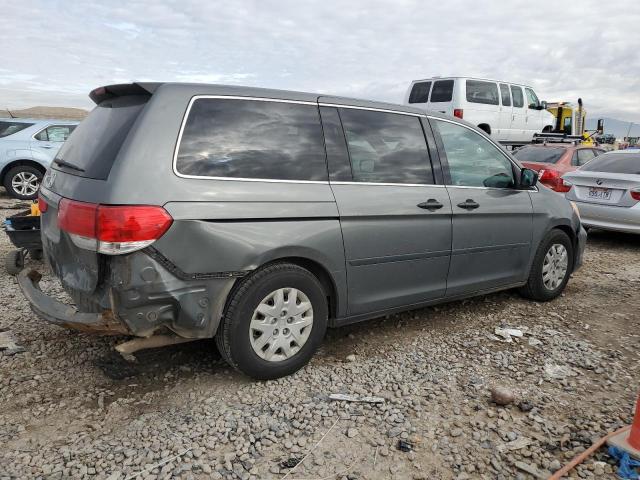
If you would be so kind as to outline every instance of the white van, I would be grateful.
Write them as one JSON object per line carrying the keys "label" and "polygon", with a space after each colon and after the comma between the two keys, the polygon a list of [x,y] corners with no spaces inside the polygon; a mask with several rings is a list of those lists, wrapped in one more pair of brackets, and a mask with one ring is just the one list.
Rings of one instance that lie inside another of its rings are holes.
{"label": "white van", "polygon": [[479,127],[501,143],[514,145],[528,143],[532,140],[534,133],[551,131],[554,123],[554,116],[546,110],[546,102],[541,102],[531,87],[509,82],[463,77],[433,78],[413,81],[406,95],[404,103],[461,118]]}

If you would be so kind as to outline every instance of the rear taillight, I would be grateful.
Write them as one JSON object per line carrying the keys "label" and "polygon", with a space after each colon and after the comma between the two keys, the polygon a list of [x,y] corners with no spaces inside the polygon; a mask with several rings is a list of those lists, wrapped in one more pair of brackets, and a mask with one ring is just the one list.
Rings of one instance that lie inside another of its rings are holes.
{"label": "rear taillight", "polygon": [[453,114],[453,116],[458,118],[463,119],[463,109],[454,109]]}
{"label": "rear taillight", "polygon": [[555,191],[563,193],[568,192],[571,188],[570,184],[565,184],[563,180],[561,179],[560,174],[557,170],[549,169],[539,170],[539,181],[543,184],[547,186]]}
{"label": "rear taillight", "polygon": [[46,202],[42,197],[43,196],[38,196],[38,210],[42,213],[46,212],[48,208],[48,204]]}
{"label": "rear taillight", "polygon": [[101,253],[113,255],[127,253],[146,247],[162,236],[168,229],[172,223],[172,218],[162,207],[145,205],[124,205],[120,206],[102,205],[63,199],[60,203],[58,213],[58,225],[60,229],[68,233],[76,245],[82,248],[95,250]]}
{"label": "rear taillight", "polygon": [[630,191],[631,197],[636,200],[640,201],[640,187],[629,190]]}

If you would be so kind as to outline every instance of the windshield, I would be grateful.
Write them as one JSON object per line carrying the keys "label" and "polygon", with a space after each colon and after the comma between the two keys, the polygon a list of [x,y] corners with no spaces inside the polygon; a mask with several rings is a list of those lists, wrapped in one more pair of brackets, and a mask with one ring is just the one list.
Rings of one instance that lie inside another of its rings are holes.
{"label": "windshield", "polygon": [[535,147],[531,146],[522,148],[514,152],[513,154],[518,160],[526,162],[531,162],[548,163],[553,164],[557,162],[567,150],[561,147]]}
{"label": "windshield", "polygon": [[78,126],[69,137],[60,150],[53,163],[55,168],[67,171],[72,174],[95,179],[106,179],[118,153],[135,121],[150,96],[125,96],[102,101]]}
{"label": "windshield", "polygon": [[640,153],[637,154],[633,153],[607,153],[597,157],[584,166],[579,170],[612,173],[618,173],[640,175]]}
{"label": "windshield", "polygon": [[6,137],[13,134],[25,129],[33,125],[33,123],[18,122],[6,121],[0,121],[0,138]]}

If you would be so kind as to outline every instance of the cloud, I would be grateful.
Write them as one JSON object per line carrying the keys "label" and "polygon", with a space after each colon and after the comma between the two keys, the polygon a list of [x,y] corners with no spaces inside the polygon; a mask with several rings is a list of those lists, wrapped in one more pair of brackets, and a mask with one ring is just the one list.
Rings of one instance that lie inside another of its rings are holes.
{"label": "cloud", "polygon": [[64,102],[89,108],[88,91],[99,85],[137,80],[214,82],[311,91],[397,102],[401,102],[411,79],[440,75],[461,75],[485,77],[529,84],[546,100],[584,100],[590,116],[597,115],[640,121],[640,56],[636,55],[640,38],[631,0],[622,1],[604,15],[601,2],[587,1],[573,5],[541,0],[532,9],[530,1],[505,2],[451,0],[444,2],[363,0],[308,2],[280,0],[222,2],[207,0],[140,0],[104,2],[88,0],[81,4],[40,0],[25,0],[4,5],[0,23],[4,71],[0,71],[0,106],[28,106],[35,102],[48,105]]}

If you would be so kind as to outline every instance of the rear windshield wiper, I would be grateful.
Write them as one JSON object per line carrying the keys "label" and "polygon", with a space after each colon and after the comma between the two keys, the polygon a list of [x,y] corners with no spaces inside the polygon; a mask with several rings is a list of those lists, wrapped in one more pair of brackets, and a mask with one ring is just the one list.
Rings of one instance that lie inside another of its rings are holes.
{"label": "rear windshield wiper", "polygon": [[64,160],[60,159],[55,159],[54,162],[60,166],[75,170],[80,172],[84,172],[85,170],[84,169]]}

